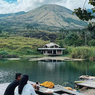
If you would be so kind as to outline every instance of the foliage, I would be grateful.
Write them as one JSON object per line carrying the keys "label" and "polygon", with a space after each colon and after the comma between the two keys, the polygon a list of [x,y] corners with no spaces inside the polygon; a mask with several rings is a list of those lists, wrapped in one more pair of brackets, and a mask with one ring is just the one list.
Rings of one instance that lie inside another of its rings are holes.
{"label": "foliage", "polygon": [[93,39],[89,41],[88,44],[90,46],[95,46],[95,39]]}
{"label": "foliage", "polygon": [[79,7],[78,9],[74,9],[73,15],[74,14],[76,14],[78,18],[84,21],[84,20],[87,21],[91,20],[93,17],[94,19],[94,17],[90,11],[89,13],[86,9],[82,9]]}
{"label": "foliage", "polygon": [[77,41],[79,37],[77,37],[79,36],[74,33],[71,33],[69,34],[65,37],[64,42],[69,46],[73,45],[76,46],[77,45]]}
{"label": "foliage", "polygon": [[0,51],[0,55],[7,55],[10,54],[6,51]]}
{"label": "foliage", "polygon": [[41,39],[45,41],[51,40],[50,41],[54,42],[58,36],[57,35],[56,33],[52,33],[44,31],[39,31],[35,30],[37,31],[34,30],[34,32],[32,32],[33,30],[28,31],[30,32],[24,32],[23,35],[25,37],[29,37],[39,39]]}
{"label": "foliage", "polygon": [[95,5],[95,0],[89,0],[89,4],[93,5],[94,7]]}
{"label": "foliage", "polygon": [[73,47],[71,50],[70,56],[73,58],[77,58],[88,59],[92,56],[95,56],[95,48],[91,47]]}
{"label": "foliage", "polygon": [[[77,14],[75,15],[80,19],[84,21],[84,20],[86,21],[93,20],[91,19],[95,18],[95,16],[93,14],[95,12],[94,8],[92,8],[93,12],[93,13],[89,12],[85,9],[84,9],[84,5],[83,8],[82,10],[80,7],[76,9],[75,8],[73,14]],[[95,5],[95,0],[89,0],[89,4],[93,5],[94,7]],[[85,6],[86,0],[85,1],[85,3],[84,4]]]}
{"label": "foliage", "polygon": [[93,39],[95,39],[95,23],[93,21],[91,24],[90,22],[87,28],[90,32],[92,40]]}
{"label": "foliage", "polygon": [[0,59],[5,58],[15,58],[20,57],[14,54],[9,54],[9,52],[5,51],[0,51]]}
{"label": "foliage", "polygon": [[37,55],[35,54],[39,54],[39,52],[37,50],[38,47],[42,47],[47,43],[49,43],[49,41],[44,41],[40,39],[29,38],[25,37],[7,37],[9,38],[4,37],[0,37],[0,51],[4,51],[2,52],[6,54],[5,50],[6,51],[8,52],[12,55],[15,55],[13,54],[20,55],[24,55],[22,54],[26,55],[30,54],[28,55],[32,54],[30,55],[34,54]]}

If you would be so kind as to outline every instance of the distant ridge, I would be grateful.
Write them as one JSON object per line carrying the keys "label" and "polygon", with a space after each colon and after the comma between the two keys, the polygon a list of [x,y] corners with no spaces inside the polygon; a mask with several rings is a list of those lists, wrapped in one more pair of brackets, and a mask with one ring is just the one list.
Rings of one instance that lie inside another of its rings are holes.
{"label": "distant ridge", "polygon": [[5,17],[15,15],[21,15],[27,13],[23,11],[19,11],[21,12],[14,13],[2,14],[0,14],[0,17]]}
{"label": "distant ridge", "polygon": [[0,26],[2,23],[2,25],[4,24],[5,26],[13,29],[14,28],[22,28],[28,25],[31,26],[38,28],[39,28],[43,29],[41,28],[54,27],[67,29],[74,28],[82,28],[87,25],[87,23],[83,21],[81,21],[74,15],[72,15],[72,11],[62,6],[53,4],[47,4],[49,5],[44,5],[35,9],[25,13],[26,12],[20,12],[10,15],[11,16],[0,17]]}

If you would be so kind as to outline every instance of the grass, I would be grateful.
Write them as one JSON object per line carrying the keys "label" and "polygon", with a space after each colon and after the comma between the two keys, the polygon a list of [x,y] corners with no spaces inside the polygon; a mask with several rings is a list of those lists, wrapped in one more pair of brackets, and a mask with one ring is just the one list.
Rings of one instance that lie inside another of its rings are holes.
{"label": "grass", "polygon": [[95,47],[88,47],[82,46],[80,47],[68,47],[68,51],[70,55],[71,58],[76,58],[85,59],[89,59],[90,57],[94,57],[95,55]]}
{"label": "grass", "polygon": [[38,47],[42,47],[47,43],[49,43],[49,41],[44,41],[40,39],[31,38],[23,37],[0,37],[0,51],[6,51],[10,53],[8,54],[12,53],[10,54],[15,54],[20,56],[23,55],[39,55],[40,54],[37,50]]}

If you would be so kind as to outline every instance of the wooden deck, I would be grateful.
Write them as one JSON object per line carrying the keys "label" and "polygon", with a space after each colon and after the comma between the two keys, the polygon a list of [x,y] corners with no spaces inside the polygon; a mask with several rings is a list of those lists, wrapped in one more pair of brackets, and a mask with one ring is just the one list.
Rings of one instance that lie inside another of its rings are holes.
{"label": "wooden deck", "polygon": [[[65,89],[66,88],[60,85],[55,85],[55,87],[51,90],[53,90],[53,94],[52,95],[81,95],[85,95],[83,94],[78,92]],[[4,84],[0,84],[0,95],[3,95],[6,88],[9,84],[10,83],[2,83]],[[46,93],[46,91],[49,89],[41,86],[40,87],[40,88],[38,92],[41,94],[39,95],[51,95],[51,94]],[[29,81],[28,83],[33,84],[34,82]]]}
{"label": "wooden deck", "polygon": [[87,87],[90,88],[94,88],[95,90],[95,80],[86,80],[82,81],[76,81],[76,83],[75,84],[79,86]]}

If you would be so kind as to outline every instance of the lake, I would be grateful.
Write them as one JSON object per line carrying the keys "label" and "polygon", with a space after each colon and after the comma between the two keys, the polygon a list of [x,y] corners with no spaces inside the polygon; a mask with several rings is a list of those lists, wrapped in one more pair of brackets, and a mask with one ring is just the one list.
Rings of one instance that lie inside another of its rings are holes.
{"label": "lake", "polygon": [[1,59],[0,64],[0,83],[11,82],[13,79],[14,81],[15,73],[19,72],[23,74],[28,74],[29,76],[29,80],[31,81],[35,81],[33,82],[39,81],[41,83],[45,81],[51,81],[55,84],[59,84],[61,85],[74,87],[74,83],[73,82],[77,80],[79,80],[79,78],[78,77],[82,75],[86,75],[86,74],[88,75],[95,76],[95,62],[87,61],[82,61],[78,62],[72,61],[74,62],[68,61],[56,62],[52,62],[36,61],[21,60],[11,61],[4,60],[2,61]]}

